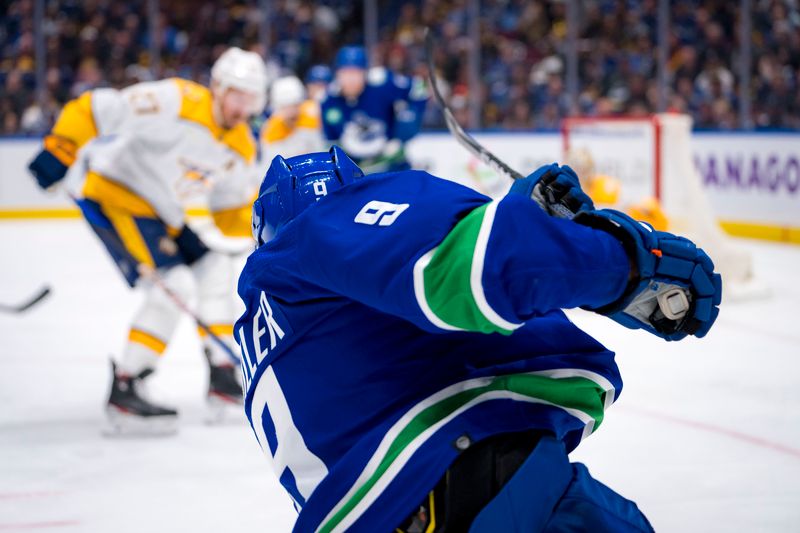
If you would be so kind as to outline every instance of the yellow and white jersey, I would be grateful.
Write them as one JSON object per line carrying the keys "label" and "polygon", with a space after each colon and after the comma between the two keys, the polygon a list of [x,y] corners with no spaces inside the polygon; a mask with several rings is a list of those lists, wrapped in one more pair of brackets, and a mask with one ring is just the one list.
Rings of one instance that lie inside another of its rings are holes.
{"label": "yellow and white jersey", "polygon": [[82,197],[89,190],[102,194],[114,194],[115,188],[94,181],[110,181],[146,201],[168,226],[178,228],[183,225],[187,200],[207,197],[210,209],[223,233],[234,235],[249,233],[249,204],[253,197],[256,171],[252,165],[257,147],[246,123],[228,130],[219,126],[213,115],[211,90],[187,80],[174,78],[155,82],[140,83],[119,91],[112,89],[96,89],[67,104],[53,130],[54,135],[71,140],[79,149],[75,163],[70,166],[66,186],[74,196]]}
{"label": "yellow and white jersey", "polygon": [[290,124],[279,114],[272,115],[265,123],[260,133],[261,151],[261,161],[267,165],[275,156],[292,157],[298,155],[326,150],[328,146],[322,135],[319,103],[313,100],[306,100],[299,107],[299,115],[294,124]]}

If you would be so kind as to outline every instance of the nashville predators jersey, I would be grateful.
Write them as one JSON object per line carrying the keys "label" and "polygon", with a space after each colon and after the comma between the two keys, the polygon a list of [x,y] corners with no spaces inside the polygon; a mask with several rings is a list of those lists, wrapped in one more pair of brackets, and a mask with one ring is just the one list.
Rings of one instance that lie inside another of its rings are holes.
{"label": "nashville predators jersey", "polygon": [[212,213],[219,214],[220,230],[231,235],[249,233],[249,221],[244,208],[252,198],[255,170],[252,165],[256,150],[255,142],[245,123],[230,129],[222,128],[214,115],[211,90],[187,80],[174,78],[155,82],[140,83],[119,91],[112,89],[96,89],[67,104],[52,131],[51,137],[76,150],[67,175],[67,188],[74,197],[82,197],[87,187],[97,189],[94,176],[113,182],[147,202],[166,225],[177,228],[183,225],[185,206],[190,198],[207,197]]}
{"label": "nashville predators jersey", "polygon": [[319,103],[313,100],[307,100],[300,104],[297,119],[290,122],[280,114],[273,114],[265,123],[260,134],[262,161],[268,163],[276,156],[291,157],[302,154],[323,151],[326,147],[326,142],[323,138]]}

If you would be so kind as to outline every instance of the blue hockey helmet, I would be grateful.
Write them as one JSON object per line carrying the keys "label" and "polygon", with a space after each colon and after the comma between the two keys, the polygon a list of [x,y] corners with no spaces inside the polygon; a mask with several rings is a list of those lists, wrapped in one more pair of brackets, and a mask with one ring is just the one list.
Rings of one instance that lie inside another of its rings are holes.
{"label": "blue hockey helmet", "polygon": [[305,84],[316,83],[329,83],[332,79],[332,73],[329,66],[322,64],[316,64],[311,67],[306,74],[305,79]]}
{"label": "blue hockey helmet", "polygon": [[334,63],[334,67],[336,70],[347,67],[353,67],[363,69],[367,69],[368,65],[367,57],[365,48],[361,46],[345,46],[340,49],[337,54]]}
{"label": "blue hockey helmet", "polygon": [[253,205],[252,214],[252,223],[253,235],[259,246],[263,245],[283,226],[324,196],[364,176],[363,171],[337,146],[333,146],[329,152],[311,153],[288,158],[277,156],[273,159],[266,173],[259,190],[259,195]]}

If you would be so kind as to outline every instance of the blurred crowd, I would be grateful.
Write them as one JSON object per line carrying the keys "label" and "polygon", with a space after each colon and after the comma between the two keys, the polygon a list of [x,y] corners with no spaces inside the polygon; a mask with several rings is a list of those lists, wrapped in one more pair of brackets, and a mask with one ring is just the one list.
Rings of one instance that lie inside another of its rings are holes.
{"label": "blurred crowd", "polygon": [[[43,95],[36,94],[35,72],[34,0],[10,0],[0,4],[0,134],[38,134],[48,129],[64,102],[96,86],[122,87],[140,81],[178,75],[207,84],[210,65],[229,44],[261,52],[273,73],[293,72],[301,76],[315,63],[329,63],[340,45],[364,42],[364,2],[288,0],[272,1],[272,24],[262,29],[258,0],[160,0],[155,43],[160,51],[157,66],[152,59],[146,0],[45,0],[44,34],[46,65]],[[565,88],[567,32],[566,3],[562,0],[508,0],[482,1],[480,11],[480,95],[469,95],[469,13],[467,0],[377,0],[379,22],[378,45],[373,51],[373,62],[409,74],[426,75],[422,28],[432,25],[439,37],[436,61],[448,89],[449,100],[461,120],[469,120],[469,102],[478,97],[482,127],[509,129],[557,128],[561,118],[570,115],[649,114],[657,108],[657,0],[587,0],[578,2],[579,99],[573,106]],[[724,0],[670,0],[669,108],[690,113],[697,127],[726,129],[738,127],[739,2]],[[755,127],[800,129],[800,0],[752,0],[752,70],[747,82],[751,91],[752,119]],[[424,123],[429,127],[442,127],[441,113],[430,105]]]}

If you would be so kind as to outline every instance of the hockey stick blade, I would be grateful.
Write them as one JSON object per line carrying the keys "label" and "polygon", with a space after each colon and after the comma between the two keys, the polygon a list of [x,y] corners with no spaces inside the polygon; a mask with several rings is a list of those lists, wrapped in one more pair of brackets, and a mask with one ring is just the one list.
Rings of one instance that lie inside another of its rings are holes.
{"label": "hockey stick blade", "polygon": [[426,27],[425,36],[425,47],[429,81],[433,91],[435,99],[442,110],[448,130],[452,133],[458,142],[496,172],[513,180],[524,179],[523,175],[511,168],[479,143],[463,129],[444,100],[437,81],[433,57],[434,37],[431,29]]}
{"label": "hockey stick blade", "polygon": [[51,292],[51,288],[48,286],[44,286],[34,295],[26,301],[17,305],[0,304],[0,311],[15,314],[23,313],[45,299]]}

